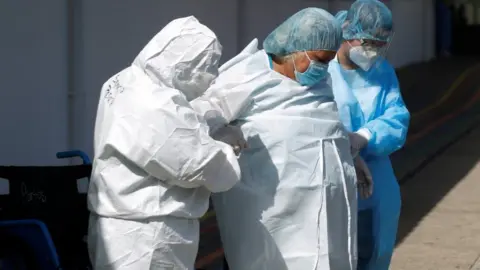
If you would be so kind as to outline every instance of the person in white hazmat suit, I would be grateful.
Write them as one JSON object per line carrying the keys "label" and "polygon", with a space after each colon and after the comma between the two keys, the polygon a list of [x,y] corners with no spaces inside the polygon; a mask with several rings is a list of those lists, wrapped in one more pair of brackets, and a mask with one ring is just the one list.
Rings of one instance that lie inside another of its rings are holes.
{"label": "person in white hazmat suit", "polygon": [[212,196],[227,261],[230,269],[235,270],[351,270],[356,269],[356,235],[357,195],[355,171],[347,132],[340,121],[334,100],[327,70],[329,61],[334,58],[342,40],[341,28],[332,15],[319,8],[307,8],[293,15],[270,34],[264,42],[264,50],[257,49],[257,40],[250,43],[243,51],[220,68],[220,73],[214,83],[204,95],[189,103],[206,118],[213,130],[231,121],[242,128],[249,147],[242,152],[239,159],[242,175],[240,183],[230,190]]}
{"label": "person in white hazmat suit", "polygon": [[221,47],[214,33],[192,17],[173,20],[151,40],[135,59],[133,64],[111,78],[103,86],[98,107],[94,141],[95,155],[88,197],[88,206],[91,212],[88,240],[89,251],[94,269],[193,269],[199,242],[199,218],[207,211],[210,193],[226,191],[235,185],[240,179],[240,170],[237,158],[230,145],[235,145],[237,136],[228,135],[236,128],[226,127],[209,137],[209,129],[205,120],[192,109],[188,102],[203,93],[218,74],[218,64],[221,54]]}

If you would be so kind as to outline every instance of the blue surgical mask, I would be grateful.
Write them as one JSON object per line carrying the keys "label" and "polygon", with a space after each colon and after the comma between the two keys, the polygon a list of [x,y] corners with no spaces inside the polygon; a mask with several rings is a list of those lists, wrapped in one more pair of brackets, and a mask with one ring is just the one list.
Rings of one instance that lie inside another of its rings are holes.
{"label": "blue surgical mask", "polygon": [[316,84],[326,77],[328,73],[328,65],[311,60],[307,53],[305,52],[304,52],[306,56],[310,61],[310,62],[309,66],[306,71],[302,73],[297,71],[296,69],[295,62],[294,63],[294,74],[296,78],[297,81],[303,86],[312,86]]}

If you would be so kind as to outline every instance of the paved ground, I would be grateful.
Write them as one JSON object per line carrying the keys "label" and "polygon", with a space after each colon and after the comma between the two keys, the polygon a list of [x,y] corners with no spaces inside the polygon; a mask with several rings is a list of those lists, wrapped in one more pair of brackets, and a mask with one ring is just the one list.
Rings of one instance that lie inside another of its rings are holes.
{"label": "paved ground", "polygon": [[397,177],[401,180],[413,173],[446,145],[453,141],[468,128],[480,121],[480,61],[476,58],[455,57],[455,58],[441,59],[397,70],[405,102],[411,113],[411,120],[407,144],[402,150],[395,153],[392,158]]}
{"label": "paved ground", "polygon": [[[416,269],[429,270],[449,270],[458,269],[463,270],[480,269],[479,257],[480,253],[480,126],[464,138],[457,142],[423,169],[422,171],[402,185],[403,206],[399,232],[399,243],[395,252],[391,268],[393,270],[412,270]],[[478,265],[474,267],[476,261]]]}
{"label": "paved ground", "polygon": [[[398,177],[402,184],[403,207],[398,235],[398,243],[390,270],[409,270],[418,269],[427,270],[480,269],[480,142],[479,138],[480,132],[480,67],[476,59],[450,58],[410,67],[404,70],[397,71],[404,94],[404,98],[412,113],[412,122],[406,147],[393,155],[392,160]],[[473,127],[477,127],[465,137],[464,133]]]}

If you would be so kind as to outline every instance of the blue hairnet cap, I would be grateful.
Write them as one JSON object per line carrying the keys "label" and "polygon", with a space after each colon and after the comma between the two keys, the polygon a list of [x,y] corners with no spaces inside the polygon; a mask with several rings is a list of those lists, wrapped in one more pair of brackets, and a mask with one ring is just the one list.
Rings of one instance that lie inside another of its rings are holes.
{"label": "blue hairnet cap", "polygon": [[388,42],[393,34],[393,21],[391,12],[385,4],[377,0],[358,0],[353,3],[347,14],[345,21],[349,23],[343,29],[343,37],[345,40],[362,39],[375,40],[384,42]]}
{"label": "blue hairnet cap", "polygon": [[322,9],[316,8],[307,8],[298,12],[286,20],[267,36],[263,43],[263,47],[266,52],[278,56],[285,56],[298,51],[316,51],[321,50],[336,51],[339,47],[342,41],[342,34],[340,25],[330,13]]}
{"label": "blue hairnet cap", "polygon": [[339,25],[343,25],[343,23],[344,23],[347,16],[348,12],[347,10],[343,10],[339,11],[335,16],[335,19],[341,24]]}

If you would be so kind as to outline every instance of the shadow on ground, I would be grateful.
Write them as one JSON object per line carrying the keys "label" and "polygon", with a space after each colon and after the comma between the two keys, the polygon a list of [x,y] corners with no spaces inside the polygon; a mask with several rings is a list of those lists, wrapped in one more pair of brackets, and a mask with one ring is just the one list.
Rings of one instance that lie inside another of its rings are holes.
{"label": "shadow on ground", "polygon": [[[406,176],[401,182],[402,197],[403,203],[397,239],[397,245],[401,243],[415,228],[427,214],[431,212],[435,207],[469,172],[477,163],[480,159],[480,143],[473,144],[473,140],[477,140],[480,136],[480,128],[474,126],[469,128],[459,136],[452,142],[439,149],[435,155],[421,164],[417,173],[412,176]],[[426,140],[436,140],[435,135],[440,136],[437,134],[432,134],[432,136],[427,136]]]}
{"label": "shadow on ground", "polygon": [[[412,114],[411,128],[409,133],[410,143],[403,149],[392,156],[392,161],[401,185],[403,203],[397,239],[397,244],[401,243],[417,225],[456,184],[460,182],[463,178],[478,161],[480,157],[480,148],[469,155],[452,154],[453,149],[458,149],[457,144],[466,138],[473,138],[467,134],[474,132],[480,136],[479,129],[473,131],[479,124],[480,115],[479,102],[473,102],[472,107],[460,113],[453,115],[456,111],[461,110],[480,91],[480,71],[478,57],[459,57],[435,60],[429,63],[414,65],[397,71],[405,101]],[[426,113],[423,109],[433,106],[448,90],[452,94],[439,106]],[[436,121],[450,115],[450,119],[426,132],[424,131]],[[453,155],[452,158],[442,158],[446,155]]]}

